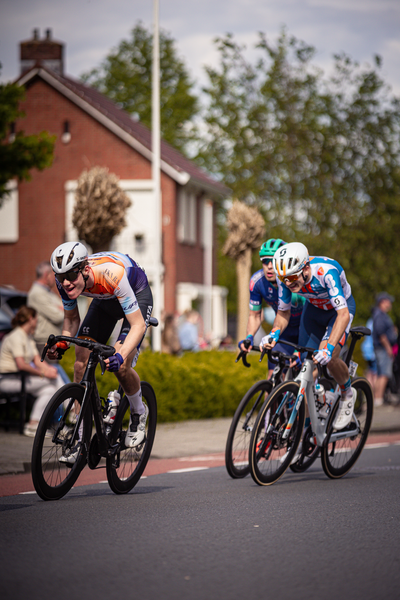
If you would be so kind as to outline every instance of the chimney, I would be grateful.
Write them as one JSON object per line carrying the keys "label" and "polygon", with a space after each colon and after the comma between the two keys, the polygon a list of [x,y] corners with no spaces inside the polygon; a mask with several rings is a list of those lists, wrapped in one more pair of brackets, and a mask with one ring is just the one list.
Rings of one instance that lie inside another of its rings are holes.
{"label": "chimney", "polygon": [[42,65],[53,71],[59,75],[63,75],[64,69],[64,63],[63,59],[64,49],[64,44],[52,40],[52,34],[51,29],[46,29],[45,34],[45,38],[41,40],[39,29],[34,29],[32,39],[20,43],[20,73],[22,74],[36,65]]}

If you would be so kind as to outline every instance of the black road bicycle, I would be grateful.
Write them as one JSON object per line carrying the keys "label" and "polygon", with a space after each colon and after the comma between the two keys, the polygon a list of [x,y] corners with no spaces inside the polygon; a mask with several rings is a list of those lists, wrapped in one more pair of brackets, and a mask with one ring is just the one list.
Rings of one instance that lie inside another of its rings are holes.
{"label": "black road bicycle", "polygon": [[[96,384],[95,369],[100,362],[103,375],[105,371],[104,360],[115,353],[115,348],[89,340],[59,336],[50,336],[41,356],[43,360],[48,348],[63,340],[91,350],[83,379],[80,383],[69,383],[60,388],[49,402],[40,420],[33,444],[31,465],[33,483],[36,491],[43,500],[56,500],[61,498],[72,488],[86,464],[92,469],[99,468],[100,460],[104,458],[108,482],[113,492],[117,494],[123,494],[132,490],[139,480],[149,459],[155,436],[157,417],[157,405],[154,390],[148,382],[141,382],[143,401],[148,407],[148,415],[145,438],[139,446],[132,448],[124,446],[125,436],[129,424],[130,412],[129,402],[119,387],[121,398],[114,421],[110,429],[104,422],[105,404],[100,397]],[[68,454],[78,445],[79,451],[75,464],[69,465],[60,461],[61,456]],[[154,326],[159,325],[157,319],[151,317],[150,325]],[[95,432],[92,427],[93,420]]]}

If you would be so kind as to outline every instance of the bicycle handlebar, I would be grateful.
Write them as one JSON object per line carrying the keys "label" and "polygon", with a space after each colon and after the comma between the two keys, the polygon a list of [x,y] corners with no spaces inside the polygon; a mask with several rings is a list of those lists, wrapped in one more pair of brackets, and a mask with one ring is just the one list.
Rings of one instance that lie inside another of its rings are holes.
{"label": "bicycle handlebar", "polygon": [[[259,347],[253,346],[251,350],[257,352],[262,352],[259,361],[260,363],[266,354],[268,354],[268,360],[275,364],[282,364],[282,367],[286,362],[290,362],[291,358],[291,355],[287,355],[280,351],[270,349],[267,351],[260,351]],[[247,355],[248,353],[244,351],[240,351],[235,361],[237,363],[241,359],[244,366],[248,367],[252,366],[247,362]],[[247,345],[247,348],[250,344],[250,341]],[[243,343],[246,344],[247,340]]]}
{"label": "bicycle handlebar", "polygon": [[69,342],[96,352],[102,359],[107,358],[111,356],[115,353],[115,348],[111,346],[99,343],[92,340],[78,338],[59,335],[60,336],[55,336],[51,334],[48,339],[46,344],[42,352],[41,361],[43,362],[48,349],[56,344],[61,341]]}
{"label": "bicycle handlebar", "polygon": [[[41,362],[43,362],[48,349],[61,341],[72,343],[96,352],[102,359],[112,356],[115,352],[115,348],[111,346],[99,343],[92,340],[78,338],[59,335],[55,337],[52,333],[48,339],[46,344],[42,352]],[[150,317],[148,322],[150,326],[157,327],[159,323],[155,317]]]}

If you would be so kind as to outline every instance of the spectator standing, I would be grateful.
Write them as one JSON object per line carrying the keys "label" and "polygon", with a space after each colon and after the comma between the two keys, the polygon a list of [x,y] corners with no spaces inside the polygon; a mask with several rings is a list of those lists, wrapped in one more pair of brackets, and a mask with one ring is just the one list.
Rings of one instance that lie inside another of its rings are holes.
{"label": "spectator standing", "polygon": [[388,382],[392,375],[394,354],[393,349],[397,341],[397,332],[392,320],[387,313],[391,310],[395,298],[386,292],[381,292],[376,297],[376,306],[373,315],[373,342],[377,365],[377,378],[375,388],[375,406],[381,406],[383,403],[384,393]]}
{"label": "spectator standing", "polygon": [[364,358],[367,363],[367,368],[366,377],[374,391],[375,387],[377,376],[377,367],[375,354],[374,350],[373,339],[373,319],[371,315],[365,326],[371,330],[371,335],[365,337],[361,345],[361,350]]}
{"label": "spectator standing", "polygon": [[184,314],[184,319],[179,328],[179,339],[181,347],[183,351],[197,351],[200,349],[199,342],[198,325],[199,317],[198,313],[194,310],[187,310]]}
{"label": "spectator standing", "polygon": [[[37,312],[31,307],[23,306],[16,314],[12,321],[13,330],[3,338],[0,353],[0,373],[16,373],[21,370],[27,373],[26,382],[26,391],[35,397],[35,401],[31,413],[29,422],[24,426],[24,434],[30,437],[34,437],[39,421],[46,406],[53,394],[64,384],[56,368],[40,360],[39,354],[33,337],[37,324]],[[10,393],[21,391],[21,379],[17,377],[0,378],[0,386],[2,391]]]}
{"label": "spectator standing", "polygon": [[176,355],[180,353],[181,349],[176,321],[175,316],[171,314],[167,314],[165,318],[164,327],[161,338],[161,352]]}
{"label": "spectator standing", "polygon": [[36,279],[28,292],[27,305],[35,309],[37,313],[37,328],[33,336],[40,355],[45,345],[50,334],[59,335],[61,334],[64,317],[63,305],[60,297],[52,292],[55,286],[55,277],[51,266],[49,262],[43,261],[36,267]]}
{"label": "spectator standing", "polygon": [[[37,265],[36,272],[36,279],[28,292],[27,305],[35,309],[37,313],[37,327],[33,337],[35,341],[40,357],[50,334],[60,335],[62,331],[62,326],[64,318],[64,311],[62,302],[58,294],[53,293],[55,286],[55,277],[50,262],[43,261]],[[65,384],[70,381],[61,365],[57,362],[56,367]],[[49,362],[46,356],[46,361]]]}

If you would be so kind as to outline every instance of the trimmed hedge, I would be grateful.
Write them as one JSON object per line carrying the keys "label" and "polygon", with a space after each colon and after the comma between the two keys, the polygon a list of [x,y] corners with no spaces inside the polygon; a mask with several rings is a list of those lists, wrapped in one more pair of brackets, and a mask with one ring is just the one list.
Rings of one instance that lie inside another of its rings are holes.
{"label": "trimmed hedge", "polygon": [[[235,363],[236,352],[222,351],[207,351],[195,353],[186,353],[180,357],[144,351],[140,356],[136,369],[141,379],[149,382],[155,390],[158,408],[158,422],[167,422],[232,416],[244,394],[254,382],[267,377],[267,362],[265,358],[261,365],[258,361],[259,355],[252,354],[249,359],[251,367],[246,369],[241,363]],[[99,366],[95,374],[100,396],[107,397],[109,391],[116,388],[117,382],[114,375],[107,372],[102,376]],[[63,357],[62,366],[73,380],[74,349],[70,349]]]}
{"label": "trimmed hedge", "polygon": [[[245,368],[241,363],[235,363],[237,352],[221,351],[206,351],[195,353],[187,353],[180,357],[144,351],[140,356],[136,369],[141,379],[150,382],[156,393],[158,409],[158,422],[167,422],[232,416],[245,392],[257,381],[267,377],[267,359],[259,364],[259,354],[252,353],[249,358],[250,368]],[[117,387],[116,377],[107,371],[102,377],[99,365],[95,376],[101,397],[106,398],[109,391]],[[74,350],[70,349],[64,356],[62,364],[72,381],[73,376]],[[362,376],[365,366],[358,344],[354,357],[359,366],[357,374]]]}

